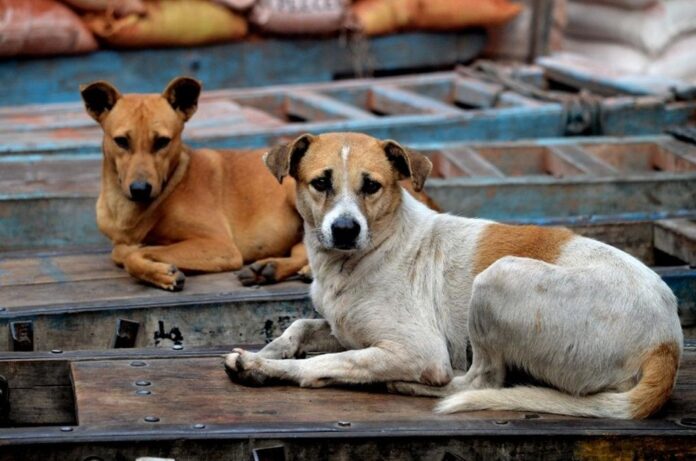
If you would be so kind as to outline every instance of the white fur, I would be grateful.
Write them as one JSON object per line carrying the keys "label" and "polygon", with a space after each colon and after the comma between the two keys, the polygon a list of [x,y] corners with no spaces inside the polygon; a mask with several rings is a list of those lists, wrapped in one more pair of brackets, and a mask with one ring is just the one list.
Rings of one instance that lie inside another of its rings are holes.
{"label": "white fur", "polygon": [[[322,338],[332,337],[347,351],[300,360],[283,360],[246,354],[246,363],[257,372],[294,381],[304,386],[322,386],[333,383],[387,382],[394,391],[422,395],[451,395],[436,408],[443,412],[491,408],[619,418],[631,417],[629,392],[640,379],[641,356],[663,343],[683,344],[674,295],[660,277],[636,259],[608,245],[578,235],[567,242],[554,265],[534,259],[507,256],[500,259],[478,275],[472,273],[479,237],[490,222],[435,213],[405,192],[389,228],[379,233],[372,233],[366,246],[349,254],[327,250],[314,233],[306,232],[305,241],[314,277],[310,295],[315,307],[325,320]],[[501,388],[507,366],[516,366],[556,388]],[[345,212],[353,213],[350,200],[345,198],[325,217],[325,224]],[[474,352],[471,366],[467,363],[466,348],[469,341]]]}

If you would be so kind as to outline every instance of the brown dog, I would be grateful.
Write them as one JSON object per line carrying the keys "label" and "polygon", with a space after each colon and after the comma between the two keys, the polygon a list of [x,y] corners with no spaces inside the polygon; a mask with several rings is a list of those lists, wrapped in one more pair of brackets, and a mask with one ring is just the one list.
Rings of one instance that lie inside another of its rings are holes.
{"label": "brown dog", "polygon": [[168,85],[162,94],[122,94],[107,82],[95,82],[80,89],[87,111],[103,128],[103,169],[100,195],[97,204],[97,222],[100,230],[114,242],[113,260],[136,278],[164,289],[176,291],[183,288],[185,277],[181,271],[204,272],[232,271],[242,268],[244,263],[258,261],[244,275],[243,282],[248,284],[278,281],[295,274],[308,263],[302,242],[302,223],[295,207],[294,184],[289,181],[282,185],[268,172],[262,160],[263,150],[226,152],[205,149],[191,150],[182,144],[182,132],[185,122],[196,112],[201,83],[189,78],[177,78]]}
{"label": "brown dog", "polygon": [[101,190],[97,204],[97,223],[99,228],[114,244],[111,258],[135,278],[167,290],[177,291],[183,288],[185,277],[183,272],[217,272],[238,270],[246,263],[253,263],[238,274],[244,285],[278,282],[296,274],[308,275],[307,257],[302,241],[302,221],[296,209],[295,186],[293,179],[280,184],[265,166],[262,158],[265,150],[237,151],[192,150],[183,145],[181,137],[185,122],[195,113],[201,89],[199,81],[183,77],[171,81],[162,94],[121,94],[108,82],[96,82],[80,88],[88,114],[100,124],[103,130],[103,165]]}

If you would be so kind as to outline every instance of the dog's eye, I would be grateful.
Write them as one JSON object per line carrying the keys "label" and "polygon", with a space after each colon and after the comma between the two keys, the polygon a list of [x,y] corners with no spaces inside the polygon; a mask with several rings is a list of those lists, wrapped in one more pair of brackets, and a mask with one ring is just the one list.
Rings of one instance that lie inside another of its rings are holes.
{"label": "dog's eye", "polygon": [[365,178],[363,182],[362,188],[361,190],[364,194],[371,195],[375,193],[380,190],[382,186],[381,185],[380,183],[370,179],[366,178]]}
{"label": "dog's eye", "polygon": [[155,152],[160,150],[163,149],[168,146],[172,138],[160,136],[162,137],[156,137],[154,141],[153,147]]}
{"label": "dog's eye", "polygon": [[114,140],[114,141],[117,145],[119,147],[122,149],[127,150],[129,149],[129,143],[128,139],[124,136],[118,136],[112,139]]}
{"label": "dog's eye", "polygon": [[311,186],[317,191],[320,192],[324,192],[330,189],[331,187],[331,180],[326,177],[318,177],[320,178],[316,178],[310,182]]}

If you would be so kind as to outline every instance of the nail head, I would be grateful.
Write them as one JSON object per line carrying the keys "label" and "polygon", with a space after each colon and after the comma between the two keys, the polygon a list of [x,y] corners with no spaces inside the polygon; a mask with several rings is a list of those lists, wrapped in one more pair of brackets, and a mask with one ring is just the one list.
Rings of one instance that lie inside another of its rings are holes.
{"label": "nail head", "polygon": [[152,382],[144,380],[140,380],[135,382],[136,386],[150,386]]}
{"label": "nail head", "polygon": [[154,416],[146,416],[145,418],[144,416],[144,421],[149,422],[159,422],[160,420],[158,417]]}
{"label": "nail head", "polygon": [[193,427],[195,429],[205,429],[207,425],[198,423],[196,424],[194,424]]}
{"label": "nail head", "polygon": [[72,427],[64,426],[65,427],[61,427],[60,430],[62,432],[72,432],[73,430],[73,428]]}
{"label": "nail head", "polygon": [[347,421],[338,421],[338,426],[343,427],[349,427],[351,426],[351,422]]}
{"label": "nail head", "polygon": [[60,354],[64,352],[60,349],[52,349],[50,352],[54,354]]}
{"label": "nail head", "polygon": [[141,390],[137,390],[136,393],[138,395],[144,396],[146,395],[150,395],[151,393],[151,391],[143,389],[139,389]]}
{"label": "nail head", "polygon": [[130,366],[135,367],[142,367],[147,365],[146,362],[142,361],[132,361],[130,364]]}

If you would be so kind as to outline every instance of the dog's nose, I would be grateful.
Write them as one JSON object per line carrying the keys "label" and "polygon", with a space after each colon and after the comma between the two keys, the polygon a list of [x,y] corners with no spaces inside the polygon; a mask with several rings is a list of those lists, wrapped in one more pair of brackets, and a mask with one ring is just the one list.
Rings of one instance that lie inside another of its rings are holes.
{"label": "dog's nose", "polygon": [[339,249],[350,249],[355,248],[356,241],[361,229],[360,225],[356,220],[351,217],[345,216],[341,216],[332,223],[331,228],[332,235],[334,246]]}
{"label": "dog's nose", "polygon": [[144,181],[135,181],[130,184],[130,193],[132,200],[139,202],[149,200],[151,195],[152,187],[148,182]]}

